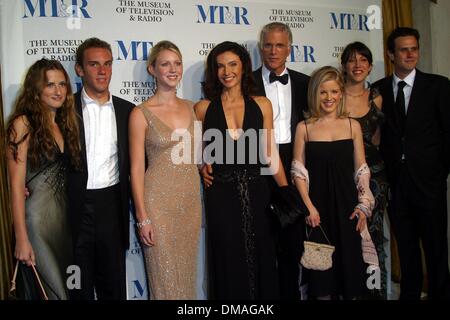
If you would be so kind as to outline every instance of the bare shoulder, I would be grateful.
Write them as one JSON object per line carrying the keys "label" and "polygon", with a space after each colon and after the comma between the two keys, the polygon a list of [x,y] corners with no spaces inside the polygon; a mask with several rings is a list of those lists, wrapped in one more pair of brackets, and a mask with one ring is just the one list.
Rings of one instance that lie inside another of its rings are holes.
{"label": "bare shoulder", "polygon": [[207,109],[211,102],[210,100],[204,99],[199,101],[193,105],[194,110],[196,113],[199,112],[206,112]]}
{"label": "bare shoulder", "polygon": [[194,102],[190,100],[186,99],[181,99],[181,102],[185,105],[189,107],[191,110],[194,106]]}
{"label": "bare shoulder", "polygon": [[151,97],[138,106],[139,107],[151,108],[160,107],[161,105],[160,103],[159,105],[157,98],[156,100],[155,96],[151,96]]}
{"label": "bare shoulder", "polygon": [[362,133],[360,124],[357,120],[350,118],[349,118],[350,120],[353,134],[357,133],[361,133],[361,131]]}
{"label": "bare shoulder", "polygon": [[261,96],[254,96],[253,99],[257,104],[260,108],[262,112],[264,115],[268,114],[272,114],[272,106],[270,101],[267,97]]}
{"label": "bare shoulder", "polygon": [[129,121],[134,123],[135,124],[140,124],[147,125],[144,114],[142,109],[145,108],[146,108],[145,103],[146,102],[143,103],[132,109],[132,110],[130,113]]}
{"label": "bare shoulder", "polygon": [[381,95],[376,96],[373,100],[373,101],[375,105],[378,110],[381,110],[382,104],[382,102],[383,100]]}
{"label": "bare shoulder", "polygon": [[195,110],[200,109],[206,109],[209,105],[211,102],[211,101],[207,99],[202,99],[204,100],[201,100],[194,104],[194,108]]}
{"label": "bare shoulder", "polygon": [[302,120],[304,121],[299,122],[296,127],[296,135],[303,136],[304,136],[304,135],[306,131],[306,120]]}
{"label": "bare shoulder", "polygon": [[194,104],[193,108],[197,118],[202,121],[203,121],[204,117],[209,106],[211,102],[211,101],[207,99],[203,99]]}
{"label": "bare shoulder", "polygon": [[16,135],[15,139],[16,141],[20,141],[25,135],[29,133],[29,127],[30,125],[28,119],[25,115],[21,115],[14,120],[11,125]]}
{"label": "bare shoulder", "polygon": [[297,128],[304,127],[306,126],[307,120],[303,120],[299,122],[298,121]]}
{"label": "bare shoulder", "polygon": [[254,96],[252,97],[258,105],[262,108],[264,108],[271,107],[271,103],[269,99],[267,97],[263,96]]}

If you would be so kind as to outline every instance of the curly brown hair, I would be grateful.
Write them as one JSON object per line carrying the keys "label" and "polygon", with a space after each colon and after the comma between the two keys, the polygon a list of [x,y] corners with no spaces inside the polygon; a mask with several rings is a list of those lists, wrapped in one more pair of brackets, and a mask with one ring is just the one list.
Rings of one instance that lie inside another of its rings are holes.
{"label": "curly brown hair", "polygon": [[[18,161],[18,146],[22,143],[29,137],[29,142],[28,157],[31,168],[39,167],[42,156],[49,160],[53,160],[55,156],[55,141],[51,131],[49,119],[49,110],[42,102],[40,97],[43,89],[47,82],[47,71],[52,70],[57,70],[63,72],[67,86],[67,94],[66,99],[63,104],[56,112],[55,120],[62,133],[66,145],[65,149],[69,152],[71,164],[79,169],[80,165],[80,153],[79,130],[77,116],[69,77],[66,71],[59,61],[53,60],[49,60],[44,58],[35,62],[28,70],[19,94],[16,101],[14,110],[7,123],[6,132],[7,146],[9,147],[15,161]],[[21,117],[26,117],[27,133],[22,137],[17,137],[17,133],[14,128],[14,121]]]}

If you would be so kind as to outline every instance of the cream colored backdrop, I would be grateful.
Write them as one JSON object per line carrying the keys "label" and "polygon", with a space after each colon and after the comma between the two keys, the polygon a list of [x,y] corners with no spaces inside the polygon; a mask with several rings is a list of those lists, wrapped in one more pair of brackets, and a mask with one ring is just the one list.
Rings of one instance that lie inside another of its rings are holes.
{"label": "cream colored backdrop", "polygon": [[[74,73],[74,54],[77,47],[84,39],[94,36],[106,40],[113,46],[114,68],[111,89],[112,93],[137,104],[150,96],[153,83],[146,71],[146,60],[150,49],[156,42],[166,39],[175,42],[182,50],[184,61],[184,77],[179,92],[181,96],[195,101],[201,98],[200,84],[206,55],[215,44],[225,40],[235,41],[244,44],[252,56],[254,70],[261,64],[257,46],[258,33],[261,27],[268,22],[277,21],[287,23],[291,26],[294,36],[292,53],[288,60],[288,67],[309,74],[318,67],[329,64],[337,66],[339,54],[347,43],[358,40],[367,44],[373,52],[375,68],[371,74],[371,82],[384,76],[382,31],[381,26],[381,0],[304,0],[264,1],[252,0],[242,1],[166,0],[154,1],[126,0],[0,0],[0,54],[4,116],[9,114],[25,71],[33,62],[42,57],[60,60],[69,72],[75,89],[80,89],[81,81]],[[127,257],[128,299],[145,299],[147,295],[140,246],[132,232],[132,246]],[[204,231],[199,256],[199,298],[204,298]],[[129,227],[134,231],[132,220]]]}

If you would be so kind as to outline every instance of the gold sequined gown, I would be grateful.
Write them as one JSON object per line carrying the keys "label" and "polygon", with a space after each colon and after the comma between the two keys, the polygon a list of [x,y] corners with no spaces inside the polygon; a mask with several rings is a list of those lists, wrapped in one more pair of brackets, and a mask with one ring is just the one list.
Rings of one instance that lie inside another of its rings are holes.
{"label": "gold sequined gown", "polygon": [[[196,299],[196,281],[197,259],[201,222],[201,208],[200,179],[196,164],[174,164],[171,157],[172,149],[180,142],[171,140],[172,130],[156,116],[146,106],[139,106],[148,123],[145,141],[145,147],[148,167],[145,173],[145,200],[145,207],[154,227],[155,247],[144,247],[144,253],[151,300],[163,300]],[[193,140],[195,114],[192,111],[192,119],[188,129],[192,142]],[[193,146],[190,151],[193,160]]]}

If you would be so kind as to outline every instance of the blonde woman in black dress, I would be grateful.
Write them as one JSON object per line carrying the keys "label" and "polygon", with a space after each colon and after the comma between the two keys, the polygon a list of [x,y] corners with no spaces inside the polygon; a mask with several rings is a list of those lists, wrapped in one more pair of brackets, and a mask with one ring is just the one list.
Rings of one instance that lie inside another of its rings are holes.
{"label": "blonde woman in black dress", "polygon": [[[314,71],[310,80],[308,92],[309,110],[304,121],[297,126],[294,150],[294,158],[291,171],[294,182],[309,212],[306,222],[309,226],[308,231],[310,241],[326,243],[328,238],[335,249],[332,268],[325,271],[307,270],[306,274],[310,296],[319,299],[329,299],[340,296],[345,299],[359,298],[364,294],[366,281],[365,276],[366,267],[362,252],[361,232],[366,229],[366,218],[370,216],[373,205],[368,184],[370,173],[365,160],[362,134],[358,121],[348,118],[344,108],[344,83],[340,72],[335,68],[327,66]],[[354,180],[359,176],[358,189]],[[324,236],[319,227],[323,228]]]}

